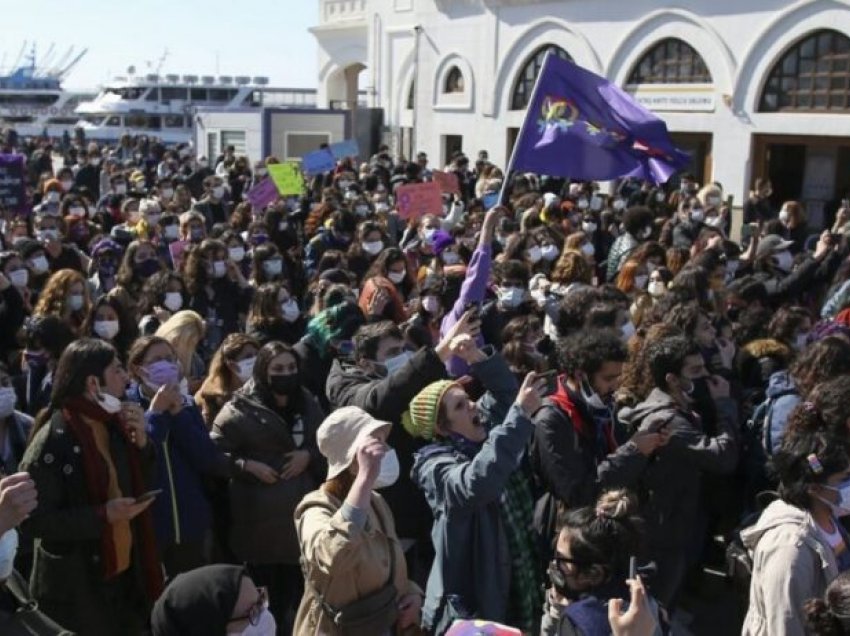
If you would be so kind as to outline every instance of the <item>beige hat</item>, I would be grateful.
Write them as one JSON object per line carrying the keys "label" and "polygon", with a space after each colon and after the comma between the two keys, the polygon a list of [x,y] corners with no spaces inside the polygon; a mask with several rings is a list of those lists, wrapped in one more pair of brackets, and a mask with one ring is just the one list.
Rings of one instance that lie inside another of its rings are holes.
{"label": "beige hat", "polygon": [[362,437],[366,436],[382,428],[392,426],[392,423],[375,419],[363,410],[357,407],[350,406],[337,409],[324,420],[317,430],[317,442],[319,450],[328,461],[328,469],[327,480],[332,479],[347,469],[355,459],[358,443]]}

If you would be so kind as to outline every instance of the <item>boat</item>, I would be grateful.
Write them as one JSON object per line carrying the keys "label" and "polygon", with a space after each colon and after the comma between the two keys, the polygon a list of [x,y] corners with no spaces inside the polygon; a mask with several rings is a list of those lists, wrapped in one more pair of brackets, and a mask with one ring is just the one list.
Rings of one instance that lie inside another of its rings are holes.
{"label": "boat", "polygon": [[75,110],[80,119],[78,125],[84,132],[87,139],[111,142],[119,139],[124,135],[147,135],[168,145],[188,143],[193,139],[194,114],[201,109],[214,109],[220,112],[246,112],[268,107],[316,109],[317,89],[299,88],[278,88],[268,87],[268,77],[155,74],[131,75],[118,78],[104,86],[94,99],[80,103]]}
{"label": "boat", "polygon": [[[0,127],[12,127],[21,137],[40,136],[60,137],[66,132],[71,134],[79,119],[75,112],[79,104],[91,98],[95,92],[65,90],[60,83],[86,53],[87,49],[75,55],[69,63],[65,62],[73,55],[73,47],[61,58],[57,66],[45,68],[53,47],[39,66],[36,60],[36,50],[34,45],[21,64],[15,63],[8,72],[0,71]],[[22,57],[26,42],[18,59]]]}

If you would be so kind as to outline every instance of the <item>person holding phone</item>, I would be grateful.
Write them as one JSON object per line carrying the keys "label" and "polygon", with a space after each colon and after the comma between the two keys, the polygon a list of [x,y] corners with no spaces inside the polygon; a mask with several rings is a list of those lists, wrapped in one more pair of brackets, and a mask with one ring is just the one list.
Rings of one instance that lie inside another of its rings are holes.
{"label": "person holding phone", "polygon": [[111,344],[99,339],[79,339],[67,347],[57,363],[49,406],[38,415],[32,440],[19,467],[31,475],[38,492],[38,506],[22,524],[23,533],[35,538],[31,592],[42,610],[67,629],[80,634],[142,634],[150,608],[162,589],[162,576],[150,511],[152,500],[137,502],[137,498],[153,487],[154,448],[148,439],[142,407],[121,401],[129,378]]}
{"label": "person holding phone", "polygon": [[480,350],[471,335],[461,335],[450,341],[451,352],[466,363],[488,392],[475,404],[459,383],[447,379],[431,383],[415,396],[401,422],[411,436],[431,442],[416,453],[411,475],[414,482],[424,493],[435,518],[431,536],[436,555],[430,572],[423,611],[423,626],[436,636],[442,636],[455,619],[478,617],[519,627],[525,632],[536,633],[541,597],[542,570],[533,536],[527,531],[532,521],[530,476],[521,460],[534,429],[532,417],[541,406],[545,383],[534,373],[529,373],[520,388],[503,357]]}

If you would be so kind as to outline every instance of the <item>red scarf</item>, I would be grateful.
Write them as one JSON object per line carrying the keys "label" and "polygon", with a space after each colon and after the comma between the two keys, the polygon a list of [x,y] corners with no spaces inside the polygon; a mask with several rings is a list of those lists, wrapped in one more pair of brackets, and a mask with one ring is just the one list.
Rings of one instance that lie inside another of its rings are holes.
{"label": "red scarf", "polygon": [[[578,406],[574,403],[566,387],[566,375],[563,374],[558,377],[558,387],[555,393],[549,396],[550,400],[568,415],[577,434],[589,440],[595,445],[596,443],[596,435],[594,430],[588,426],[582,413]],[[604,437],[607,447],[607,453],[612,453],[616,450],[618,446],[613,434],[612,427],[610,423],[604,427],[603,432]]]}
{"label": "red scarf", "polygon": [[[108,499],[109,471],[98,450],[91,429],[83,420],[82,416],[103,423],[108,427],[117,426],[121,430],[126,441],[132,492],[124,495],[137,497],[147,490],[140,462],[140,451],[131,441],[120,414],[110,414],[94,402],[83,397],[76,397],[68,400],[62,413],[72,432],[80,444],[89,499],[92,504],[101,510]],[[154,602],[163,591],[163,578],[157,551],[151,509],[149,508],[135,518],[132,532],[138,532],[140,549],[146,592],[150,602]],[[114,542],[111,532],[103,532],[101,536],[101,557],[104,579],[110,579],[118,574]]]}

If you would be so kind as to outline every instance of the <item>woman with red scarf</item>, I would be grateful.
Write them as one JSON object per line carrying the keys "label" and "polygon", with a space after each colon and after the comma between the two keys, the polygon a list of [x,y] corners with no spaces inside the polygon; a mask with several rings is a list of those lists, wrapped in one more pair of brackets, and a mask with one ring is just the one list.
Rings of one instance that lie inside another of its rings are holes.
{"label": "woman with red scarf", "polygon": [[96,636],[110,634],[133,635],[143,633],[150,607],[163,588],[150,512],[151,498],[140,497],[149,489],[154,454],[145,432],[144,415],[139,405],[120,402],[129,379],[112,346],[101,339],[80,339],[66,348],[57,365],[50,402],[36,420],[34,436],[21,464],[36,483],[40,496],[38,506],[21,528],[35,539],[31,590],[42,611],[74,633]]}

